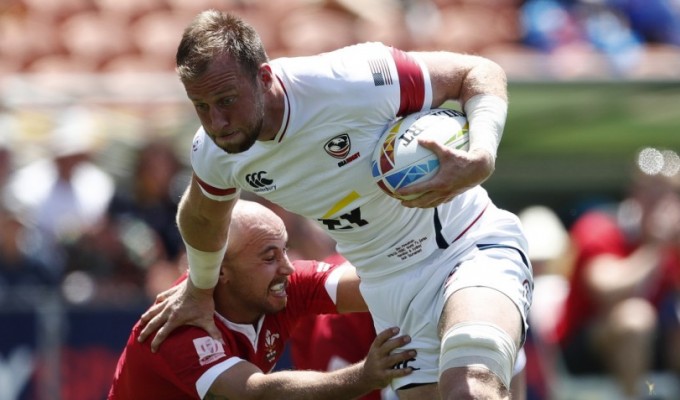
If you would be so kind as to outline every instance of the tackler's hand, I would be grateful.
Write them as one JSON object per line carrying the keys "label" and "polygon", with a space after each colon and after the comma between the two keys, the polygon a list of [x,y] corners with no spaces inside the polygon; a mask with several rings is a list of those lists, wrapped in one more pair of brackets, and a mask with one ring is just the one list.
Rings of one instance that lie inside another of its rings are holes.
{"label": "tackler's hand", "polygon": [[141,321],[144,326],[137,340],[143,342],[156,332],[151,344],[152,351],[156,352],[161,344],[175,328],[184,325],[191,325],[199,327],[207,331],[214,340],[222,341],[221,335],[214,322],[214,308],[213,289],[200,289],[195,287],[188,277],[184,282],[158,295],[154,304],[141,316]]}

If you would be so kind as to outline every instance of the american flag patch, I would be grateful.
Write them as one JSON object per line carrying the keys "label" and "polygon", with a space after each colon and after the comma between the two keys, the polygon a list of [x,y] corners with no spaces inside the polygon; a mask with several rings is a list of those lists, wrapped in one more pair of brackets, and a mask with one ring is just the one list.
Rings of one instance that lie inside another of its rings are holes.
{"label": "american flag patch", "polygon": [[392,85],[392,80],[390,72],[389,67],[385,59],[376,59],[374,60],[369,60],[369,64],[372,74],[375,86]]}

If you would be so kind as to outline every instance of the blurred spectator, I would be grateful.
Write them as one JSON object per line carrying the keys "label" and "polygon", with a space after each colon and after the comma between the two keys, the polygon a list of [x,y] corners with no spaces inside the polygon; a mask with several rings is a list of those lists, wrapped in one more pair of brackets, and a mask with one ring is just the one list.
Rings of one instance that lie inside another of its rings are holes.
{"label": "blurred spectator", "polygon": [[148,270],[161,260],[165,260],[163,246],[156,232],[141,220],[125,216],[117,219],[106,217],[98,224],[82,234],[74,241],[63,246],[66,251],[65,274],[63,285],[64,296],[69,302],[78,304],[85,303],[111,304],[120,306],[146,304],[153,298],[146,291]]}
{"label": "blurred spectator", "polygon": [[175,184],[182,166],[169,143],[159,140],[151,140],[137,150],[134,166],[126,180],[117,186],[105,216],[99,223],[88,230],[68,247],[67,274],[80,282],[86,282],[92,289],[87,293],[75,288],[65,293],[71,293],[70,300],[78,302],[104,302],[120,304],[151,301],[158,292],[172,284],[181,274],[180,268],[183,251],[183,243],[175,222],[175,217],[180,193],[174,193]]}
{"label": "blurred spectator", "polygon": [[2,195],[8,182],[11,175],[12,167],[12,155],[10,147],[4,143],[2,143],[2,139],[0,139],[0,195]]}
{"label": "blurred spectator", "polygon": [[676,0],[608,0],[608,3],[620,10],[626,15],[634,31],[645,41],[649,43],[665,43],[680,46],[680,1]]}
{"label": "blurred spectator", "polygon": [[138,150],[136,163],[128,178],[129,182],[118,186],[108,209],[109,216],[115,219],[127,217],[141,220],[154,230],[161,240],[163,245],[163,257],[175,260],[183,249],[183,242],[176,225],[175,219],[178,203],[181,193],[177,191],[184,183],[178,185],[177,180],[182,167],[174,150],[170,144],[159,140],[152,140]]}
{"label": "blurred spectator", "polygon": [[621,399],[638,398],[648,393],[645,380],[649,371],[659,369],[680,371],[680,335],[678,294],[680,287],[680,159],[675,152],[644,149],[639,155],[628,197],[611,210],[605,209],[590,210],[576,220],[570,231],[575,253],[575,262],[564,310],[558,321],[555,338],[561,349],[568,372],[575,375],[593,374],[610,375],[620,384]]}
{"label": "blurred spectator", "polygon": [[[521,9],[522,23],[524,30],[524,43],[537,49],[554,54],[567,53],[572,57],[590,53],[597,53],[605,55],[615,73],[627,73],[640,62],[642,43],[637,33],[631,28],[629,19],[619,10],[613,7],[604,0],[527,0]],[[561,68],[568,69],[575,67],[565,63]]]}
{"label": "blurred spectator", "polygon": [[7,304],[14,304],[21,303],[34,304],[31,300],[37,299],[44,291],[55,287],[57,282],[44,263],[34,255],[35,246],[38,242],[39,237],[36,232],[32,232],[29,226],[25,225],[20,216],[9,209],[0,205],[0,303]]}
{"label": "blurred spectator", "polygon": [[525,351],[527,355],[527,398],[531,400],[542,400],[550,398],[552,389],[555,385],[559,354],[555,346],[549,343],[549,337],[557,322],[555,310],[560,308],[568,292],[569,238],[565,225],[551,208],[543,205],[530,205],[518,213],[529,244],[529,254],[534,274],[534,300],[528,317],[529,327],[528,335],[525,345]]}
{"label": "blurred spectator", "polygon": [[94,150],[94,138],[97,133],[93,117],[88,110],[76,106],[67,110],[61,115],[57,125],[49,137],[48,148],[49,154],[14,172],[10,180],[8,188],[9,201],[24,212],[28,220],[33,223],[47,236],[48,262],[55,276],[59,276],[63,271],[64,262],[61,245],[75,241],[83,233],[100,221],[113,194],[114,182],[110,175],[91,160]]}
{"label": "blurred spectator", "polygon": [[569,240],[565,226],[555,211],[545,205],[531,205],[520,211],[518,215],[523,226],[529,245],[529,257],[532,262],[534,277],[551,276],[555,275],[565,277],[569,274],[567,259]]}

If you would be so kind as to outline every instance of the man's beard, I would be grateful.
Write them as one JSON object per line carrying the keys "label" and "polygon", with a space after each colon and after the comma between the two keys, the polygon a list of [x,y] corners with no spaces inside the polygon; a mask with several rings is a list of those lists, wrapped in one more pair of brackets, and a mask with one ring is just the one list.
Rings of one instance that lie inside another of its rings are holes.
{"label": "man's beard", "polygon": [[243,132],[244,141],[239,143],[235,143],[221,148],[226,152],[232,154],[241,153],[246,151],[252,147],[255,143],[260,135],[263,123],[263,119],[260,119],[256,126],[252,129],[248,130],[247,132]]}

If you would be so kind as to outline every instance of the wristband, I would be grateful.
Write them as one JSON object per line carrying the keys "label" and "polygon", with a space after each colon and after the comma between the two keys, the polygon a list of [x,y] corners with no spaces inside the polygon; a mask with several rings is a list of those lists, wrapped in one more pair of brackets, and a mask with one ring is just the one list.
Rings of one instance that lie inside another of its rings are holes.
{"label": "wristband", "polygon": [[216,286],[219,276],[219,268],[222,263],[227,246],[226,244],[222,249],[214,252],[206,252],[193,248],[184,240],[189,268],[189,277],[194,285],[200,289],[210,289]]}
{"label": "wristband", "polygon": [[472,96],[464,105],[464,109],[469,123],[469,150],[478,149],[485,149],[492,157],[495,160],[502,135],[507,115],[507,102],[501,98],[495,95],[483,94]]}

